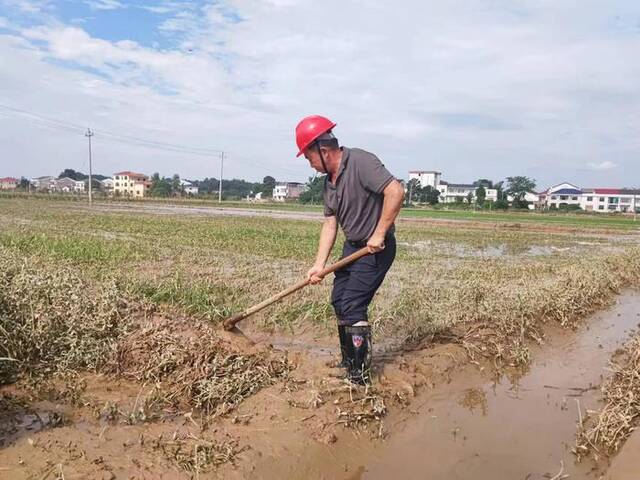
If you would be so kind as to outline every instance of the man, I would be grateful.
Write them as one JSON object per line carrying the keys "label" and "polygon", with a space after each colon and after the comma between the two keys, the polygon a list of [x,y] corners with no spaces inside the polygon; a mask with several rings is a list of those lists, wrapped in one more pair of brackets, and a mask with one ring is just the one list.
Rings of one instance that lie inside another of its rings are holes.
{"label": "man", "polygon": [[368,307],[394,260],[396,251],[394,232],[394,222],[400,210],[404,196],[404,188],[383,165],[375,155],[360,149],[340,147],[332,132],[336,124],[323,116],[308,116],[296,126],[296,140],[299,151],[297,157],[303,154],[316,171],[326,174],[323,193],[325,218],[321,231],[316,261],[307,274],[311,284],[318,284],[322,279],[319,274],[325,266],[336,238],[338,225],[342,228],[346,238],[342,253],[344,257],[366,246],[370,253],[335,273],[331,300],[337,319],[342,358],[340,366],[347,369],[347,379],[362,385],[369,381],[371,362],[371,333],[368,321]]}

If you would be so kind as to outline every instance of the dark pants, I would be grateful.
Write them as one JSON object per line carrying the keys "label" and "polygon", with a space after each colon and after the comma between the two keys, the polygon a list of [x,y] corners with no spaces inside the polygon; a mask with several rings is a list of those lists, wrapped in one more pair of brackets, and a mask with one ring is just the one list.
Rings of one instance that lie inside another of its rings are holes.
{"label": "dark pants", "polygon": [[[368,321],[368,307],[394,260],[396,252],[396,243],[395,238],[392,233],[385,240],[385,249],[380,252],[362,257],[353,263],[335,272],[331,301],[340,325],[352,325],[360,321]],[[345,242],[342,254],[343,258],[353,253],[361,248]]]}

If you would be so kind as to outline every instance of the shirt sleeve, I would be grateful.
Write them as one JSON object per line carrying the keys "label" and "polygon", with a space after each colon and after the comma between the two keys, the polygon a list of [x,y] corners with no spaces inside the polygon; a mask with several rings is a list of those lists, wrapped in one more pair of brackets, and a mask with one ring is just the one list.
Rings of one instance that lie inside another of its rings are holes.
{"label": "shirt sleeve", "polygon": [[395,177],[389,172],[375,155],[367,155],[362,157],[361,157],[357,163],[358,175],[361,183],[365,189],[379,195],[384,189]]}

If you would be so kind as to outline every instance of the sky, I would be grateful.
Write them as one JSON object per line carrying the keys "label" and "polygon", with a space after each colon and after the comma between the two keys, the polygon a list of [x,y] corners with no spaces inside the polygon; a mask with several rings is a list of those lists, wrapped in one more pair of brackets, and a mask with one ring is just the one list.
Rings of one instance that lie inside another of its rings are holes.
{"label": "sky", "polygon": [[633,0],[475,0],[374,2],[370,1],[254,0],[205,1],[187,0],[0,0],[0,177],[58,175],[65,167],[88,172],[88,128],[92,129],[93,172],[108,175],[123,169],[193,179],[219,176],[224,151],[224,177],[259,181],[268,174],[281,181],[304,181],[314,173],[303,158],[296,158],[294,128],[302,116],[323,114],[339,124],[333,131],[343,145],[362,148],[376,154],[396,177],[406,179],[410,170],[438,170],[446,181],[466,184],[483,177],[497,181],[520,174],[535,179],[539,190],[567,180],[581,187],[640,187],[640,2]]}

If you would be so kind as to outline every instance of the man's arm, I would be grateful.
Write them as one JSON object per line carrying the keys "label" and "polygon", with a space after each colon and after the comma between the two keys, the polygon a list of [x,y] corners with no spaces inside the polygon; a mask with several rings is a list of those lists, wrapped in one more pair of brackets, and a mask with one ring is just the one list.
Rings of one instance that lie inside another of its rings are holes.
{"label": "man's arm", "polygon": [[400,183],[394,179],[385,187],[382,193],[384,197],[381,215],[375,230],[373,234],[368,241],[367,244],[370,253],[375,253],[384,249],[384,239],[388,230],[395,220],[400,211],[404,198],[404,189]]}
{"label": "man's arm", "polygon": [[317,275],[325,268],[325,266],[336,239],[337,233],[337,221],[335,216],[326,216],[321,231],[316,259],[314,265],[307,273],[307,277],[310,281],[311,284],[317,284],[323,279]]}

